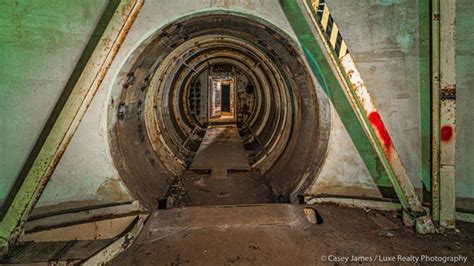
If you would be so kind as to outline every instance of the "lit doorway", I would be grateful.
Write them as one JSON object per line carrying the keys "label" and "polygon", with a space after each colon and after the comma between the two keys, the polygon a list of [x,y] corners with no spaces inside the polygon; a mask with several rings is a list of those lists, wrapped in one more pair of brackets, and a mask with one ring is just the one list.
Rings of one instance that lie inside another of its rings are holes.
{"label": "lit doorway", "polygon": [[219,77],[210,77],[209,100],[209,123],[235,123],[235,99],[234,101],[235,94],[234,89],[235,91],[234,79],[229,76]]}

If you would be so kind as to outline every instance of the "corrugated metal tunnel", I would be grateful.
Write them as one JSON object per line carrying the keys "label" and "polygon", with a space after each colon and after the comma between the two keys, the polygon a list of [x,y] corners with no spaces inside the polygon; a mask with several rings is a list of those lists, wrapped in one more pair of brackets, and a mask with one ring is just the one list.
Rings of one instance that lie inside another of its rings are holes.
{"label": "corrugated metal tunnel", "polygon": [[235,111],[234,118],[248,155],[250,166],[261,174],[274,193],[288,200],[302,193],[312,180],[304,180],[309,176],[314,176],[320,165],[325,152],[329,127],[327,118],[320,119],[320,115],[327,115],[328,111],[321,113],[314,82],[293,40],[277,28],[263,21],[236,13],[214,13],[197,14],[172,22],[153,34],[136,49],[122,69],[112,92],[116,97],[109,107],[109,126],[114,159],[129,190],[135,195],[151,206],[156,205],[156,199],[164,195],[175,176],[179,175],[188,167],[201,143],[206,128],[212,121],[211,89],[214,78],[230,77],[234,92],[231,103]]}

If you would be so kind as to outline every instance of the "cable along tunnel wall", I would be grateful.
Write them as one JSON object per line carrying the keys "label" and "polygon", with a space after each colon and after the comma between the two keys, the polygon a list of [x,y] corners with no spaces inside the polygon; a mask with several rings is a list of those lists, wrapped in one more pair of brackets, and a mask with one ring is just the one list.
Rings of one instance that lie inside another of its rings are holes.
{"label": "cable along tunnel wall", "polygon": [[200,144],[206,125],[190,107],[190,90],[200,81],[201,103],[206,102],[207,88],[206,77],[212,74],[212,66],[222,64],[231,66],[231,72],[240,76],[254,92],[245,94],[253,100],[247,117],[238,123],[239,128],[252,168],[260,172],[276,194],[295,201],[297,195],[303,193],[316,175],[326,152],[329,129],[329,118],[320,119],[320,115],[329,116],[328,110],[320,112],[321,99],[316,94],[315,85],[294,41],[276,27],[263,20],[234,13],[216,11],[197,14],[179,19],[165,26],[153,34],[136,49],[122,68],[115,82],[112,93],[114,99],[109,106],[109,132],[114,163],[132,195],[150,207],[156,206],[157,200],[165,194],[171,182],[188,166]]}

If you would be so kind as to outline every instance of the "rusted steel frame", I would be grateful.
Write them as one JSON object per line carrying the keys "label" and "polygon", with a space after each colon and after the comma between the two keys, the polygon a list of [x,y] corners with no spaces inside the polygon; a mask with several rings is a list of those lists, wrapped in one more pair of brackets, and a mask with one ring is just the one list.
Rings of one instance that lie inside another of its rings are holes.
{"label": "rusted steel frame", "polygon": [[185,147],[189,141],[189,140],[193,138],[195,134],[198,129],[198,127],[194,127],[189,135],[182,144],[182,147]]}
{"label": "rusted steel frame", "polygon": [[359,72],[356,67],[345,42],[342,38],[325,2],[321,0],[309,0],[303,2],[310,16],[320,38],[323,42],[328,54],[336,69],[343,84],[346,95],[350,100],[368,136],[382,163],[406,213],[408,213],[417,224],[417,229],[422,233],[430,232],[434,230],[431,220],[422,205],[406,172],[398,153],[386,128],[379,114],[372,98]]}
{"label": "rusted steel frame", "polygon": [[439,153],[439,206],[440,210],[439,215],[439,222],[442,227],[455,228],[455,167],[456,159],[455,155],[456,131],[456,50],[456,25],[455,21],[456,17],[456,0],[442,0],[440,4],[440,71],[439,75],[440,79],[439,106],[439,138],[440,142]]}
{"label": "rusted steel frame", "polygon": [[[100,240],[109,239],[118,236],[133,220],[139,213],[118,217],[112,217],[108,219],[98,220],[93,220],[89,222],[83,223],[66,225],[52,228],[46,228],[33,232],[26,232],[19,237],[18,242],[22,245],[26,242],[35,241],[33,242],[68,241],[72,239],[79,240]],[[13,251],[17,249],[16,245],[13,249]]]}
{"label": "rusted steel frame", "polygon": [[85,260],[80,263],[82,265],[104,265],[111,261],[111,260],[130,247],[134,243],[142,229],[144,228],[144,225],[149,216],[147,215],[138,215],[136,219],[132,222],[124,232],[115,238],[113,240],[111,244],[104,248],[100,250],[89,258]]}
{"label": "rusted steel frame", "polygon": [[117,53],[143,4],[144,0],[124,0],[120,4],[85,67],[55,122],[25,178],[1,222],[0,233],[0,244],[1,252],[7,252],[9,244],[14,243],[23,230],[24,224],[42,192],[49,178],[52,174],[74,134]]}
{"label": "rusted steel frame", "polygon": [[456,212],[455,215],[456,220],[464,221],[465,222],[474,223],[474,213],[460,212]]}
{"label": "rusted steel frame", "polygon": [[31,217],[25,224],[24,229],[25,233],[31,233],[68,226],[111,219],[141,214],[146,212],[138,201],[132,201],[131,203],[123,205],[96,208],[87,210],[82,210],[78,212],[65,213],[55,214],[31,220]]}
{"label": "rusted steel frame", "polygon": [[431,8],[431,17],[432,23],[431,27],[432,45],[432,119],[432,195],[432,216],[435,221],[439,221],[440,217],[439,194],[440,194],[439,181],[440,178],[439,173],[439,159],[440,155],[439,151],[440,145],[439,135],[440,129],[440,107],[439,103],[440,83],[440,12],[440,0],[433,0]]}
{"label": "rusted steel frame", "polygon": [[305,196],[305,204],[326,204],[328,203],[346,207],[357,208],[367,208],[386,211],[398,211],[402,209],[401,204],[395,202],[365,199],[352,198],[348,198],[332,196],[326,196],[322,197],[318,196]]}
{"label": "rusted steel frame", "polygon": [[432,198],[431,191],[431,155],[432,151],[431,147],[432,143],[431,134],[432,136],[431,119],[432,115],[431,104],[431,77],[431,56],[430,52],[431,44],[430,35],[431,17],[430,0],[418,0],[418,27],[419,49],[419,78],[420,108],[421,152],[421,170],[422,192],[422,202],[431,202]]}
{"label": "rusted steel frame", "polygon": [[259,145],[260,144],[262,143],[258,136],[254,131],[247,123],[243,123],[244,127],[248,129]]}

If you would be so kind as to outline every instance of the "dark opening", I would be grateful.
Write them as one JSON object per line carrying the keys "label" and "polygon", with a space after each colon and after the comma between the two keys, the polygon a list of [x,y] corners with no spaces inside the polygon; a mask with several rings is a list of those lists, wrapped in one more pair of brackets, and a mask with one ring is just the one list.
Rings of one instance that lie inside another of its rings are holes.
{"label": "dark opening", "polygon": [[230,112],[230,85],[223,85],[221,86],[222,94],[221,98],[222,100],[221,111],[224,112]]}

